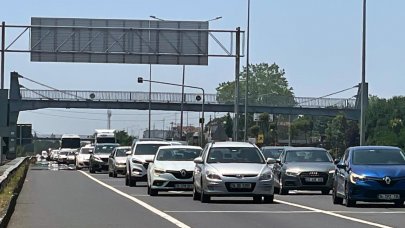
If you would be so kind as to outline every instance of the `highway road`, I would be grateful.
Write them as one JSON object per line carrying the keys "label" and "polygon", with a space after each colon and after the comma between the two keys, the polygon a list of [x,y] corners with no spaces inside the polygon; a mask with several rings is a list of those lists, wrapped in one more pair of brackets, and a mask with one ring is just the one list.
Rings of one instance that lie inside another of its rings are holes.
{"label": "highway road", "polygon": [[185,192],[177,192],[159,193],[159,196],[151,197],[146,194],[146,184],[138,187],[129,187],[124,185],[124,178],[111,178],[105,173],[89,174],[88,171],[62,170],[55,168],[44,167],[32,167],[29,172],[14,213],[9,224],[10,228],[29,227],[145,227],[223,227],[231,228],[262,227],[288,227],[311,228],[318,227],[337,228],[348,227],[352,228],[373,227],[405,227],[405,208],[397,208],[389,204],[360,204],[355,208],[346,208],[345,206],[332,204],[331,196],[326,196],[316,192],[293,192],[289,195],[285,196],[276,195],[274,204],[254,204],[250,198],[213,198],[212,203],[206,204],[192,200],[191,193]]}

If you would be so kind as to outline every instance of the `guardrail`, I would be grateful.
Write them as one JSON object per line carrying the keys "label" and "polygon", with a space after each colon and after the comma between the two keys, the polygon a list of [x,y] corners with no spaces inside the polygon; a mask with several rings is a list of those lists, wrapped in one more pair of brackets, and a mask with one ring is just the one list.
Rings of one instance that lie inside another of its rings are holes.
{"label": "guardrail", "polygon": [[20,192],[25,179],[26,174],[28,169],[30,158],[28,157],[21,157],[15,159],[0,167],[0,173],[3,173],[0,177],[0,192],[3,192],[6,187],[14,176],[16,172],[22,165],[26,165],[23,176],[18,181],[17,185],[15,189],[13,189],[13,193],[9,202],[8,203],[7,207],[3,212],[5,211],[5,214],[0,214],[0,228],[6,227],[9,221],[14,210],[19,192]]}

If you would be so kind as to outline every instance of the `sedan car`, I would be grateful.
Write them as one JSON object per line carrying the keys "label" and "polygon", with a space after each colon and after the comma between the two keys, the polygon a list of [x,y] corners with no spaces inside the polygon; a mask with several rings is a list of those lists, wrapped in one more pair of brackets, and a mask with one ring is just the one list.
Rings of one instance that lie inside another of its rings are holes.
{"label": "sedan car", "polygon": [[195,159],[196,166],[193,175],[193,199],[203,202],[209,202],[212,196],[236,196],[253,197],[253,200],[258,203],[262,202],[262,198],[268,203],[273,202],[274,196],[273,173],[269,165],[275,163],[274,159],[268,158],[266,161],[259,148],[252,144],[243,142],[213,142],[207,144],[202,153],[202,156]]}
{"label": "sedan car", "polygon": [[357,201],[376,202],[392,202],[399,207],[403,207],[405,199],[405,154],[400,148],[384,146],[360,146],[347,149],[342,160],[337,164],[335,181],[333,187],[333,204],[342,204],[345,200],[345,205],[349,207],[355,206]]}
{"label": "sedan car", "polygon": [[76,156],[78,153],[76,149],[71,149],[68,153],[67,155],[66,164],[75,164],[76,162]]}
{"label": "sedan car", "polygon": [[262,152],[265,157],[265,158],[269,158],[278,159],[284,150],[285,147],[277,146],[265,146],[261,148]]}
{"label": "sedan car", "polygon": [[174,190],[191,191],[193,188],[193,171],[195,166],[194,159],[201,155],[202,148],[197,146],[174,145],[172,146],[161,146],[153,160],[150,164],[147,171],[148,183],[148,194],[152,196],[157,195],[159,191],[167,191]]}
{"label": "sedan car", "polygon": [[81,148],[77,156],[76,157],[76,169],[79,170],[83,168],[87,168],[89,167],[89,163],[90,153],[92,153],[94,151],[94,147],[92,146],[86,146]]}
{"label": "sedan car", "polygon": [[89,171],[90,173],[94,173],[97,171],[108,170],[108,162],[109,156],[112,152],[115,147],[119,146],[119,144],[111,143],[102,143],[100,144],[95,144],[94,152],[90,154],[89,163]]}
{"label": "sedan car", "polygon": [[332,188],[333,178],[335,170],[335,165],[333,162],[332,156],[323,148],[308,147],[286,147],[274,166],[273,169],[275,176],[275,191],[283,195],[289,194],[289,190],[314,190],[321,191],[324,195],[328,194]]}
{"label": "sedan car", "polygon": [[60,164],[66,164],[67,162],[67,156],[70,151],[70,149],[61,149],[58,154],[57,163]]}
{"label": "sedan car", "polygon": [[115,148],[109,157],[108,164],[109,165],[108,172],[110,177],[117,177],[117,173],[124,174],[125,176],[126,168],[126,156],[127,158],[126,152],[131,150],[131,146],[121,146]]}

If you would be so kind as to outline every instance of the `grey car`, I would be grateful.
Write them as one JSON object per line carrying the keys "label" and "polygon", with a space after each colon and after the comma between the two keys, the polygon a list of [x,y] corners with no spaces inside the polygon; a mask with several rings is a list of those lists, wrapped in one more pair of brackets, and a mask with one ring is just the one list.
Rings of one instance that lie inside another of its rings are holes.
{"label": "grey car", "polygon": [[114,149],[110,155],[108,161],[108,172],[110,177],[117,177],[118,172],[119,173],[125,175],[126,171],[126,159],[127,157],[126,152],[131,150],[131,146],[121,146],[114,148]]}
{"label": "grey car", "polygon": [[265,202],[269,203],[273,202],[274,196],[273,173],[269,164],[274,164],[276,160],[269,158],[266,161],[261,151],[256,146],[249,143],[241,142],[213,142],[207,144],[202,153],[202,157],[197,157],[194,161],[196,164],[193,174],[193,199],[203,202],[209,202],[212,196],[238,196],[253,197],[254,201],[258,203],[262,202],[263,197]]}
{"label": "grey car", "polygon": [[323,148],[305,147],[291,147],[285,148],[277,162],[273,167],[273,171],[275,176],[275,192],[284,195],[288,194],[290,190],[314,190],[321,191],[324,195],[328,194],[332,188],[333,178],[335,170],[335,166],[331,155]]}

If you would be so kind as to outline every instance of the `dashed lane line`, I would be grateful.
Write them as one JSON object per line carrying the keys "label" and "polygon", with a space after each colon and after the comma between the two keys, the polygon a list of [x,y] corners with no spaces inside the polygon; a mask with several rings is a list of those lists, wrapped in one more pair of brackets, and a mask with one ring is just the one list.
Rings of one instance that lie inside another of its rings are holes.
{"label": "dashed lane line", "polygon": [[343,219],[360,223],[376,227],[385,228],[394,228],[389,226],[372,222],[343,215],[333,212],[310,207],[302,205],[289,202],[280,200],[274,200],[275,202],[292,206],[308,210],[316,212],[325,214]]}
{"label": "dashed lane line", "polygon": [[178,227],[183,228],[189,228],[191,227],[169,215],[163,212],[144,202],[136,198],[117,189],[101,181],[86,173],[82,171],[80,171],[81,173],[96,182],[105,187],[122,196],[138,204],[146,209],[163,218],[174,224]]}

